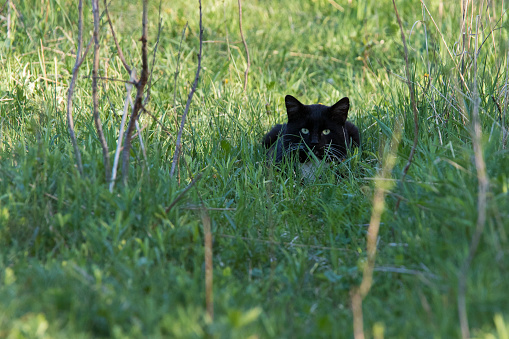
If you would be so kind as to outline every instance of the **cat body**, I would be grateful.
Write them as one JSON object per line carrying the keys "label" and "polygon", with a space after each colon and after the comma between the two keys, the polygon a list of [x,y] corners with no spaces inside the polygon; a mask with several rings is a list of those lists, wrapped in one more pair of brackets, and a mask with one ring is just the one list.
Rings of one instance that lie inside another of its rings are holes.
{"label": "cat body", "polygon": [[268,150],[267,155],[268,159],[279,163],[292,154],[297,154],[300,163],[305,163],[312,159],[324,160],[328,162],[335,161],[342,161],[345,157],[350,146],[360,146],[360,137],[358,128],[347,120],[349,105],[349,99],[345,97],[332,106],[327,106],[319,104],[309,105],[304,105],[291,95],[285,97],[288,120],[287,124],[279,124],[273,127],[264,137],[262,143]]}

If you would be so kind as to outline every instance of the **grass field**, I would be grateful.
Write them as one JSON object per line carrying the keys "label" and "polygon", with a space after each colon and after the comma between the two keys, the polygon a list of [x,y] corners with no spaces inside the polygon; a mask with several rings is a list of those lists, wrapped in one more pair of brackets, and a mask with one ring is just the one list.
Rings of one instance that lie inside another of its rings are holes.
{"label": "grass field", "polygon": [[[111,194],[105,176],[101,147],[92,117],[92,50],[81,66],[74,97],[75,128],[85,174],[79,174],[66,120],[67,92],[75,60],[78,15],[77,0],[27,0],[5,5],[1,11],[0,81],[0,338],[322,338],[348,338],[353,336],[352,292],[360,285],[367,262],[366,238],[376,187],[385,187],[385,207],[380,226],[372,287],[362,303],[365,336],[379,338],[454,338],[462,336],[458,312],[459,284],[473,238],[480,234],[480,243],[466,272],[466,308],[472,338],[509,338],[509,158],[507,136],[509,18],[505,1],[467,3],[464,20],[460,1],[397,1],[408,48],[409,68],[415,91],[419,130],[416,152],[405,180],[401,180],[416,133],[405,73],[404,47],[392,2],[368,0],[243,1],[243,29],[251,59],[247,91],[243,91],[246,54],[239,32],[237,0],[203,1],[204,42],[201,73],[183,135],[183,152],[176,177],[169,176],[178,128],[197,67],[199,43],[198,1],[166,1],[149,3],[149,53],[151,66],[160,16],[162,27],[155,57],[150,101],[140,119],[146,158],[137,139],[133,141],[128,185],[117,182]],[[361,129],[362,146],[334,168],[324,167],[317,180],[305,180],[287,164],[278,169],[266,165],[261,139],[273,124],[285,121],[284,95],[291,94],[303,102],[332,104],[347,95],[351,102],[350,120]],[[107,21],[102,16],[100,75],[110,79],[99,81],[99,110],[111,156],[115,150],[126,92],[125,84],[111,79],[130,79],[119,60]],[[141,65],[141,1],[113,1],[109,9],[124,55],[139,72]],[[482,154],[489,183],[486,199],[486,220],[479,234],[478,171],[480,150],[474,152],[473,123],[477,111],[480,117]],[[204,223],[211,222],[213,241],[213,319],[206,311]],[[92,4],[84,2],[84,44],[88,43],[93,29]],[[377,179],[390,154],[396,155],[395,165],[386,180]],[[200,178],[167,213],[166,209],[200,172]],[[174,86],[177,63],[181,67]]]}

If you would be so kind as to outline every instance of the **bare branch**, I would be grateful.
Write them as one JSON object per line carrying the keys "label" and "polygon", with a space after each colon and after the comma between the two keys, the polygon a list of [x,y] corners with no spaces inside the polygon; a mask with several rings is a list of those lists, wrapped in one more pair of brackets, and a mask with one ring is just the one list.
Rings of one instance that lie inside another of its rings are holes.
{"label": "bare branch", "polygon": [[73,67],[72,76],[68,91],[67,106],[67,116],[68,128],[71,139],[73,146],[76,159],[76,162],[80,175],[83,175],[83,169],[80,150],[79,149],[74,129],[73,112],[73,98],[74,88],[78,74],[78,70],[88,51],[88,46],[82,58],[80,56],[82,45],[83,19],[83,9],[82,0],[80,0],[78,4],[78,44],[76,53],[76,57],[75,66]]}
{"label": "bare branch", "polygon": [[162,23],[161,12],[162,0],[160,0],[159,9],[159,21],[158,32],[156,42],[153,53],[153,57],[152,64],[150,72],[149,81],[148,79],[147,93],[145,97],[143,105],[145,106],[148,102],[150,100],[151,86],[152,86],[153,70],[154,68],[156,55],[160,39],[160,35],[162,30]]}
{"label": "bare branch", "polygon": [[243,91],[246,91],[247,87],[248,79],[248,74],[250,67],[250,56],[247,44],[243,34],[242,23],[242,9],[241,0],[238,0],[239,12],[239,26],[241,38],[244,45],[244,47],[246,51],[247,60],[247,64],[246,69],[244,75],[244,80]]}
{"label": "bare branch", "polygon": [[117,50],[119,57],[128,73],[131,74],[131,68],[127,63],[118,42],[113,26],[112,22],[109,15],[107,4],[107,0],[104,0],[105,12],[112,34]]}
{"label": "bare branch", "polygon": [[[410,68],[408,58],[408,51],[405,36],[403,29],[401,20],[396,5],[395,0],[392,0],[396,16],[400,29],[402,42],[404,47],[405,68],[407,81],[406,81],[410,94],[410,99],[413,112],[414,124],[414,138],[413,143],[409,157],[407,163],[404,168],[401,181],[404,182],[404,180],[412,163],[414,155],[416,150],[419,134],[418,113],[415,98],[414,88],[410,76]],[[398,210],[401,199],[398,199],[395,208],[395,213]]]}
{"label": "bare branch", "polygon": [[[133,85],[136,85],[136,79],[132,80],[125,81],[127,80],[113,78],[97,76],[97,80],[103,80],[116,82],[120,82]],[[91,78],[88,76],[86,76],[82,78]]]}
{"label": "bare branch", "polygon": [[100,19],[99,14],[99,7],[98,0],[92,0],[94,23],[94,30],[93,34],[94,40],[94,52],[92,88],[93,104],[93,111],[94,121],[100,142],[102,147],[105,172],[105,179],[108,183],[110,179],[110,161],[109,152],[105,137],[102,129],[102,125],[99,114],[98,95],[98,89],[97,82],[99,66],[99,23]]}
{"label": "bare branch", "polygon": [[506,121],[508,102],[507,104],[509,88],[508,84],[509,76],[509,50],[508,50],[506,58],[506,78],[504,88],[505,88],[504,103],[504,111],[502,121],[503,119],[502,125],[503,131],[502,144],[502,148],[506,150],[507,138],[508,140],[509,130],[508,132],[509,127],[507,126],[506,125]]}
{"label": "bare branch", "polygon": [[132,112],[127,131],[123,152],[123,160],[122,171],[124,184],[127,184],[129,165],[129,161],[131,145],[131,137],[134,131],[138,118],[143,106],[143,93],[148,80],[148,65],[147,46],[148,24],[148,0],[143,0],[142,31],[142,35],[141,39],[142,45],[142,69],[140,79],[136,84],[137,92]]}
{"label": "bare branch", "polygon": [[151,117],[161,128],[170,138],[174,138],[173,137],[171,133],[161,121],[156,117],[148,110],[147,111],[146,107],[143,107],[143,111]]}
{"label": "bare branch", "polygon": [[81,59],[79,60],[78,67],[80,67],[89,51],[93,41],[93,36],[92,36],[89,41]]}
{"label": "bare branch", "polygon": [[4,9],[9,2],[11,0],[6,0],[2,6],[0,10],[0,13],[2,13]]}
{"label": "bare branch", "polygon": [[194,82],[193,86],[189,94],[184,113],[182,117],[180,128],[177,136],[175,153],[172,161],[172,165],[170,173],[170,177],[174,177],[175,170],[181,151],[181,140],[184,127],[192,98],[197,86],[199,78],[199,74],[201,69],[201,62],[202,54],[203,38],[202,11],[201,0],[199,0],[199,11],[200,19],[199,23],[200,29],[200,34],[199,38],[200,42],[199,44],[198,65]]}
{"label": "bare branch", "polygon": [[[235,239],[235,240],[239,239],[247,241],[251,241],[261,243],[265,243],[265,244],[282,246],[283,245],[291,247],[302,248],[316,249],[320,250],[337,251],[346,252],[350,251],[356,253],[358,252],[342,248],[337,248],[324,246],[312,245],[303,244],[291,242],[284,242],[265,239],[252,238],[246,237],[238,236],[223,234],[216,234],[219,236],[225,238],[231,239]],[[207,208],[210,210],[218,210],[213,208]],[[193,209],[191,208],[185,208],[188,209]]]}
{"label": "bare branch", "polygon": [[174,76],[174,93],[173,104],[173,108],[175,115],[175,126],[178,123],[176,111],[176,103],[177,85],[177,81],[179,72],[180,60],[181,52],[182,42],[184,38],[186,29],[188,25],[187,21],[186,24],[182,32],[181,40],[180,40],[177,58],[176,70]]}

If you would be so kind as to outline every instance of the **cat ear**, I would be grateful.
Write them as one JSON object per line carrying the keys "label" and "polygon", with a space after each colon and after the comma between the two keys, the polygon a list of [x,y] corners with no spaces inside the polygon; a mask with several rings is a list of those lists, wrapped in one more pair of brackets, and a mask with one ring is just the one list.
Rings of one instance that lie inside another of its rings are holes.
{"label": "cat ear", "polygon": [[331,118],[341,124],[344,125],[347,119],[348,113],[349,108],[350,106],[348,97],[344,97],[335,104],[334,105],[330,107],[330,110]]}
{"label": "cat ear", "polygon": [[285,103],[287,111],[288,119],[289,120],[298,119],[301,114],[301,109],[304,105],[297,100],[297,99],[290,95],[286,95],[285,99]]}

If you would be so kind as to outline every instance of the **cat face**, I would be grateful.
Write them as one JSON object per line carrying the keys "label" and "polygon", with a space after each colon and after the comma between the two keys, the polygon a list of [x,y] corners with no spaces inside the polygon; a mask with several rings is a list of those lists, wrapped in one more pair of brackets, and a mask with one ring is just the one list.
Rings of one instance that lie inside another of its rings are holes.
{"label": "cat face", "polygon": [[331,107],[319,104],[311,105],[304,105],[292,96],[286,95],[285,100],[288,118],[285,136],[285,150],[288,152],[298,151],[300,162],[304,162],[308,159],[311,151],[319,160],[324,159],[328,161],[341,160],[346,156],[349,145],[349,137],[347,129],[345,125],[347,118],[349,107],[349,100],[346,96]]}

